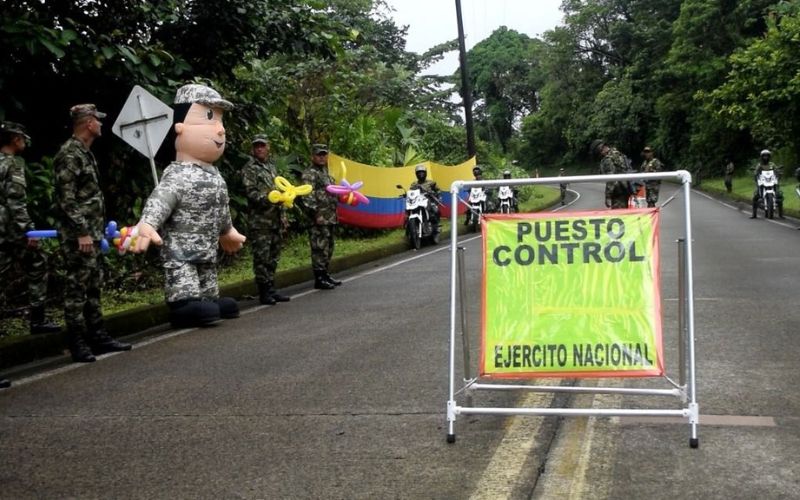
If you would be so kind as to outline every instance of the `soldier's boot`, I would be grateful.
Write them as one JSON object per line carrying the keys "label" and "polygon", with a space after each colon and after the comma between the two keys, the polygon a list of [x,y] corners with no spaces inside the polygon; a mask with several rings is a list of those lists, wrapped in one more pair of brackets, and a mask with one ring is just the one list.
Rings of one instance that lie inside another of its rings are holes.
{"label": "soldier's boot", "polygon": [[178,328],[184,328],[208,326],[221,320],[220,307],[216,302],[208,301],[202,301],[199,299],[185,299],[167,303],[170,310],[170,321],[173,327]]}
{"label": "soldier's boot", "polygon": [[757,207],[753,207],[752,212],[752,216],[751,214],[750,219],[756,219],[757,217],[757,212],[758,208]]}
{"label": "soldier's boot", "polygon": [[61,327],[57,324],[47,320],[45,317],[45,308],[42,304],[41,306],[33,306],[30,310],[30,334],[43,334],[59,332],[61,331]]}
{"label": "soldier's boot", "polygon": [[121,342],[111,337],[107,331],[101,324],[95,327],[90,329],[91,330],[88,337],[88,344],[92,353],[96,356],[111,352],[122,352],[132,350],[132,344]]}
{"label": "soldier's boot", "polygon": [[276,301],[272,294],[271,288],[269,283],[258,283],[259,297],[259,303],[266,305],[275,305]]}
{"label": "soldier's boot", "polygon": [[231,319],[238,318],[240,314],[238,303],[234,298],[230,297],[224,297],[220,296],[216,301],[219,307],[220,317],[224,319]]}
{"label": "soldier's boot", "polygon": [[84,363],[95,362],[96,359],[83,337],[83,334],[79,331],[69,328],[67,330],[67,339],[68,347],[70,351],[72,359],[75,362]]}
{"label": "soldier's boot", "polygon": [[342,281],[333,278],[327,271],[324,271],[324,278],[329,282],[338,287],[342,284]]}
{"label": "soldier's boot", "polygon": [[327,290],[335,289],[335,285],[329,281],[325,279],[325,271],[320,271],[314,270],[315,278],[314,289]]}
{"label": "soldier's boot", "polygon": [[287,302],[291,300],[289,296],[283,295],[278,292],[274,289],[274,283],[270,281],[267,283],[269,290],[270,297],[274,300],[275,303],[280,302]]}
{"label": "soldier's boot", "polygon": [[11,386],[11,381],[7,379],[0,379],[0,388],[7,388]]}

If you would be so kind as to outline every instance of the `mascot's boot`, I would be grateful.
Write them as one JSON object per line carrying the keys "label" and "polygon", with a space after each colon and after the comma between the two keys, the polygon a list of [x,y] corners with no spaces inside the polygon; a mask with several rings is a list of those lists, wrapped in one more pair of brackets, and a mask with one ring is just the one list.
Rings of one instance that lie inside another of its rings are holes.
{"label": "mascot's boot", "polygon": [[222,297],[222,296],[215,300],[218,305],[221,319],[231,319],[238,318],[240,314],[238,303],[234,298],[230,297]]}
{"label": "mascot's boot", "polygon": [[30,310],[30,334],[43,334],[60,332],[61,328],[59,325],[47,320],[45,317],[45,308],[43,304],[39,306],[32,306]]}
{"label": "mascot's boot", "polygon": [[67,341],[73,362],[86,363],[97,361],[95,357],[84,339],[83,334],[76,329],[67,327]]}
{"label": "mascot's boot", "polygon": [[269,283],[258,283],[259,298],[259,302],[264,305],[275,305],[276,301],[272,294],[271,287]]}
{"label": "mascot's boot", "polygon": [[207,326],[221,320],[220,307],[215,301],[203,301],[194,297],[193,299],[186,299],[167,303],[170,310],[170,321],[173,327],[178,328],[185,328]]}
{"label": "mascot's boot", "polygon": [[287,302],[291,300],[290,297],[279,293],[274,289],[274,284],[271,280],[267,285],[268,285],[269,294],[272,299],[276,302]]}
{"label": "mascot's boot", "polygon": [[93,355],[99,355],[111,352],[117,352],[128,351],[132,349],[132,345],[128,343],[124,343],[112,338],[102,324],[95,327],[91,328],[88,337],[88,344]]}
{"label": "mascot's boot", "polygon": [[314,271],[315,277],[314,288],[322,290],[330,290],[335,288],[336,286],[325,278],[325,271],[320,271],[316,270]]}

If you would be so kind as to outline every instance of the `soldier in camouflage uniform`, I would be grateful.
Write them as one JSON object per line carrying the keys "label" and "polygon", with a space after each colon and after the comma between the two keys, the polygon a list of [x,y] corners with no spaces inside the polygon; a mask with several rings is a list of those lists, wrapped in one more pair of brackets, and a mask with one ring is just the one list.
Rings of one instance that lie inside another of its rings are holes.
{"label": "soldier in camouflage uniform", "polygon": [[329,175],[327,166],[328,154],[328,147],[324,144],[313,144],[312,149],[312,165],[302,173],[302,183],[311,185],[313,189],[311,193],[303,198],[302,202],[310,219],[309,236],[311,251],[312,268],[315,276],[315,289],[329,290],[341,285],[341,281],[334,279],[328,272],[328,267],[334,251],[334,233],[337,222],[337,197],[326,190],[326,186],[334,183],[333,178]]}
{"label": "soldier in camouflage uniform", "polygon": [[227,185],[213,163],[223,154],[225,145],[225,131],[222,121],[223,112],[234,106],[209,87],[197,84],[189,84],[178,89],[175,100],[174,120],[176,159],[164,171],[161,181],[148,198],[138,225],[139,231],[134,252],[144,252],[150,244],[163,245],[161,253],[165,275],[165,295],[173,327],[191,327],[208,325],[218,320],[239,317],[237,301],[228,297],[219,297],[216,266],[217,262],[217,249],[220,244],[226,252],[232,253],[240,249],[245,239],[232,225]]}
{"label": "soldier in camouflage uniform", "polygon": [[108,352],[131,350],[131,345],[117,341],[110,337],[104,327],[101,305],[102,266],[103,262],[99,244],[103,238],[105,210],[103,196],[99,183],[99,172],[96,160],[90,149],[94,141],[101,136],[101,121],[106,115],[98,111],[94,104],[82,104],[71,107],[70,112],[73,124],[73,136],[63,144],[54,159],[55,210],[65,268],[64,313],[69,348],[74,362],[94,362],[96,355]]}
{"label": "soldier in camouflage uniform", "polygon": [[[662,164],[654,155],[652,148],[650,146],[646,146],[643,150],[644,161],[642,164],[640,171],[646,173],[657,172],[661,172],[663,168]],[[658,200],[661,182],[660,180],[649,180],[645,182],[646,200],[648,207],[655,207]]]}
{"label": "soldier in camouflage uniform", "polygon": [[253,256],[253,267],[256,283],[258,287],[260,303],[270,305],[291,300],[288,296],[277,293],[274,289],[274,278],[282,245],[283,233],[287,223],[283,205],[271,203],[267,197],[268,193],[276,188],[274,180],[277,175],[276,167],[269,159],[270,147],[267,137],[263,135],[257,135],[252,141],[252,156],[242,169],[241,174],[244,189],[248,202],[249,239]]}
{"label": "soldier in camouflage uniform", "polygon": [[[607,175],[627,173],[629,169],[626,161],[624,155],[615,149],[610,147],[602,140],[599,139],[592,142],[591,148],[594,153],[601,157],[600,168],[601,174]],[[630,194],[629,183],[622,181],[606,182],[605,193],[605,207],[615,209],[623,209],[628,207],[628,201]]]}
{"label": "soldier in camouflage uniform", "polygon": [[0,276],[8,283],[9,274],[15,262],[21,262],[27,279],[28,295],[30,306],[30,334],[53,333],[62,330],[59,326],[45,319],[45,304],[47,293],[47,260],[36,239],[27,238],[25,233],[35,228],[27,210],[25,167],[24,160],[18,155],[25,149],[30,138],[21,124],[3,121],[0,125]]}

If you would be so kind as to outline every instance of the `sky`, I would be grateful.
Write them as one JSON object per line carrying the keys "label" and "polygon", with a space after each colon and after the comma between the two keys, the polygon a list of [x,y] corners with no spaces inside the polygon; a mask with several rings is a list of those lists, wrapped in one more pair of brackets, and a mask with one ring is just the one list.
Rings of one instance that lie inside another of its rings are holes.
{"label": "sky", "polygon": [[[559,9],[562,0],[461,0],[462,16],[467,50],[482,40],[488,38],[497,27],[504,26],[532,37],[536,37],[560,24],[563,16]],[[455,0],[386,0],[395,10],[391,15],[398,26],[408,25],[407,51],[422,53],[436,45],[458,37]],[[458,67],[458,52],[447,53],[446,58],[424,72],[428,74],[452,74]]]}

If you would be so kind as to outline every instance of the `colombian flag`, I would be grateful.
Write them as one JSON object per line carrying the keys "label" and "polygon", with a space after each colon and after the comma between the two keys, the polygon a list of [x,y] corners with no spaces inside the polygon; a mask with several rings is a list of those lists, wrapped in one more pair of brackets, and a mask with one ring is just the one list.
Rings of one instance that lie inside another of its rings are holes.
{"label": "colombian flag", "polygon": [[[342,180],[342,164],[346,170],[346,178],[349,183],[364,182],[360,192],[370,199],[370,203],[353,206],[339,203],[337,212],[340,223],[366,228],[395,228],[404,226],[404,202],[401,190],[397,189],[398,184],[407,190],[410,185],[416,181],[415,170],[416,165],[400,167],[378,167],[363,164],[349,160],[334,154],[329,154],[328,163],[329,172],[337,184]],[[452,204],[450,186],[455,180],[469,180],[473,179],[472,168],[477,164],[475,157],[457,166],[446,166],[427,161],[421,163],[428,171],[427,179],[435,181],[441,191],[441,200],[444,205],[440,211],[442,217],[450,217]],[[458,204],[458,213],[463,214],[466,207],[462,204]],[[467,192],[463,189],[460,197],[466,200]]]}

